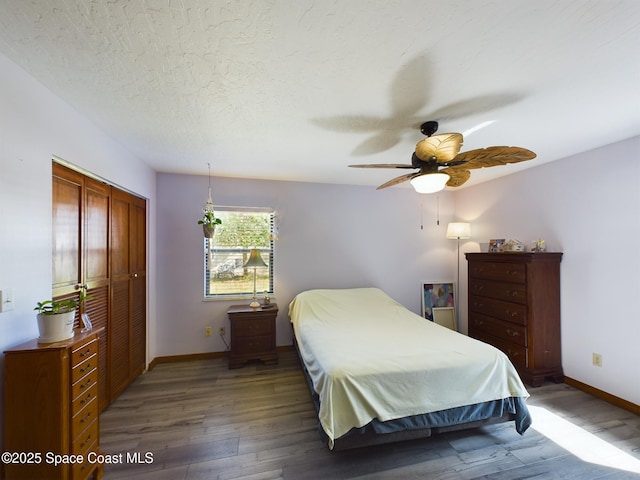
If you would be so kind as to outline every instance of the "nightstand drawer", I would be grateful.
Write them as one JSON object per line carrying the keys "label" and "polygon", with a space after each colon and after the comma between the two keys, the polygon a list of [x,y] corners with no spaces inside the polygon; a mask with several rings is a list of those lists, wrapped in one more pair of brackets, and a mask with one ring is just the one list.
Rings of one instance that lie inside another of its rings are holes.
{"label": "nightstand drawer", "polygon": [[262,319],[238,319],[234,321],[234,334],[241,337],[249,336],[270,335],[272,328],[272,324],[270,321]]}
{"label": "nightstand drawer", "polygon": [[242,338],[238,345],[238,349],[240,353],[247,354],[259,353],[261,352],[270,351],[274,348],[273,345],[273,337],[269,335],[265,336],[258,336],[246,337]]}

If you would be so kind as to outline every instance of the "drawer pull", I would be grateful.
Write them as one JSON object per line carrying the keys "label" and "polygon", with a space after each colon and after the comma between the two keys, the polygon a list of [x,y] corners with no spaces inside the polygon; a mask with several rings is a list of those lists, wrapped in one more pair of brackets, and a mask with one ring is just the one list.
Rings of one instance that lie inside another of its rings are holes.
{"label": "drawer pull", "polygon": [[87,421],[91,416],[91,411],[89,411],[85,417],[80,420],[80,423],[83,423]]}
{"label": "drawer pull", "polygon": [[88,347],[86,351],[80,353],[80,357],[84,357],[90,354],[91,353],[91,349],[89,348]]}
{"label": "drawer pull", "polygon": [[515,337],[519,336],[519,333],[516,331],[510,330],[512,329],[507,329],[506,331],[507,335],[512,336],[510,337]]}
{"label": "drawer pull", "polygon": [[480,326],[484,325],[484,321],[483,320],[479,320],[475,319],[474,322],[474,323],[476,326]]}
{"label": "drawer pull", "polygon": [[84,384],[80,385],[80,387],[78,388],[83,389],[89,387],[91,384],[92,386],[93,381],[92,379],[88,379]]}
{"label": "drawer pull", "polygon": [[91,364],[92,363],[87,363],[87,365],[83,368],[80,369],[80,372],[83,373],[87,371],[89,371],[93,368]]}
{"label": "drawer pull", "polygon": [[92,436],[90,433],[85,440],[80,445],[81,449],[82,448],[89,444],[90,440],[91,440]]}
{"label": "drawer pull", "polygon": [[507,315],[511,316],[513,318],[518,317],[518,315],[519,315],[517,311],[510,311],[508,308],[506,311]]}
{"label": "drawer pull", "polygon": [[81,399],[79,403],[81,404],[85,404],[90,398],[91,400],[92,395],[90,392],[85,398]]}

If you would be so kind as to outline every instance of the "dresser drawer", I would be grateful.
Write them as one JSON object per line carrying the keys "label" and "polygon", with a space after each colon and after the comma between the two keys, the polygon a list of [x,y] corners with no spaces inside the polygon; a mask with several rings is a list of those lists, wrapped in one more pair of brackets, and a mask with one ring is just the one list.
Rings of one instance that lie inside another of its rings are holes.
{"label": "dresser drawer", "polygon": [[98,370],[93,368],[89,373],[72,384],[71,391],[72,389],[72,401],[84,393],[88,391],[93,385],[97,384],[98,378]]}
{"label": "dresser drawer", "polygon": [[470,303],[469,307],[470,311],[476,312],[510,322],[518,323],[526,326],[527,318],[527,307],[526,305],[503,301],[481,296],[470,295]]}
{"label": "dresser drawer", "polygon": [[494,346],[506,354],[509,359],[515,367],[524,369],[528,367],[527,362],[527,348],[507,342],[492,336],[483,332],[477,332],[473,337]]}
{"label": "dresser drawer", "polygon": [[99,437],[99,423],[97,419],[94,419],[93,422],[88,425],[86,429],[79,434],[72,442],[71,451],[75,454],[81,454],[83,455],[90,451],[90,447],[94,446]]}
{"label": "dresser drawer", "polygon": [[71,424],[71,438],[76,439],[83,431],[89,427],[92,422],[98,418],[98,402],[96,398],[94,398],[81,410],[72,417]]}
{"label": "dresser drawer", "polygon": [[[87,455],[83,455],[84,461],[83,463],[74,463],[72,467],[72,480],[85,480],[94,473],[99,466],[96,465],[96,463],[90,463]],[[97,440],[86,449],[87,453],[91,451],[97,451],[98,447]],[[94,478],[98,478],[97,476]]]}
{"label": "dresser drawer", "polygon": [[233,323],[234,335],[243,337],[248,336],[270,335],[272,330],[272,323],[266,319],[234,319]]}
{"label": "dresser drawer", "polygon": [[82,362],[73,367],[72,370],[71,379],[72,383],[76,383],[79,380],[84,377],[92,371],[96,369],[98,364],[98,355],[94,354],[93,356],[89,357]]}
{"label": "dresser drawer", "polygon": [[71,355],[71,364],[73,368],[90,357],[98,353],[98,341],[94,339],[85,343],[76,346],[74,345]]}
{"label": "dresser drawer", "polygon": [[527,303],[527,293],[526,284],[520,283],[512,283],[502,282],[482,279],[478,279],[470,286],[470,294],[477,295],[513,302],[525,304]]}
{"label": "dresser drawer", "polygon": [[98,384],[94,381],[88,388],[80,390],[79,395],[73,398],[72,402],[71,411],[72,416],[81,410],[89,403],[98,396]]}
{"label": "dresser drawer", "polygon": [[522,264],[517,264],[497,262],[475,262],[469,265],[469,275],[473,277],[501,281],[521,283],[525,283],[526,279],[526,265]]}
{"label": "dresser drawer", "polygon": [[527,346],[527,330],[525,326],[518,324],[504,321],[482,315],[471,311],[469,323],[469,327],[472,332],[483,332],[506,341],[525,347]]}

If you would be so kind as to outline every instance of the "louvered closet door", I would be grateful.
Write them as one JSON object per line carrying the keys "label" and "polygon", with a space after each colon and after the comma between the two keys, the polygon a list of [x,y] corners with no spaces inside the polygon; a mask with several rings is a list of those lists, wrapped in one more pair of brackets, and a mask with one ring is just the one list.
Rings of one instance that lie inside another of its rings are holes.
{"label": "louvered closet door", "polygon": [[145,200],[113,188],[112,195],[111,238],[112,242],[111,258],[112,278],[111,276],[112,296],[111,325],[109,341],[110,345],[110,384],[111,400],[115,399],[145,367],[146,363],[146,207]]}
{"label": "louvered closet door", "polygon": [[80,311],[76,312],[76,326],[80,325],[80,314],[87,312],[95,329],[104,327],[105,331],[99,337],[100,370],[99,375],[99,405],[102,410],[108,403],[107,374],[107,332],[109,313],[109,222],[110,186],[54,162],[52,166],[53,222],[53,298],[59,299],[70,298],[78,298],[80,289],[85,289],[90,298]]}
{"label": "louvered closet door", "polygon": [[105,328],[98,338],[99,367],[98,378],[99,408],[101,412],[109,403],[107,383],[108,377],[108,365],[107,361],[108,351],[108,332],[110,283],[109,266],[109,222],[111,186],[90,178],[85,178],[85,185],[84,236],[82,261],[83,283],[90,298],[85,304],[84,313],[88,313],[94,329]]}
{"label": "louvered closet door", "polygon": [[52,294],[54,298],[77,294],[79,286],[82,282],[81,257],[81,237],[83,192],[84,176],[53,162],[52,195],[53,215],[53,275]]}

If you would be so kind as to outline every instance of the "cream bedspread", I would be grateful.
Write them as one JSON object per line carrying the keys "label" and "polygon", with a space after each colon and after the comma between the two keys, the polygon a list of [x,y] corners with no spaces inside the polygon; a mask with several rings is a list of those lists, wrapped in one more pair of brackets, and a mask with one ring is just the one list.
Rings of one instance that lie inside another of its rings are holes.
{"label": "cream bedspread", "polygon": [[333,447],[333,441],[355,427],[362,427],[375,418],[382,421],[511,397],[529,397],[528,393],[508,358],[496,348],[433,323],[410,311],[375,287],[339,290],[311,290],[298,294],[289,305],[289,314],[302,358],[306,365],[320,399],[319,420]]}

